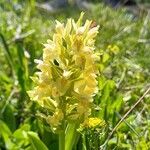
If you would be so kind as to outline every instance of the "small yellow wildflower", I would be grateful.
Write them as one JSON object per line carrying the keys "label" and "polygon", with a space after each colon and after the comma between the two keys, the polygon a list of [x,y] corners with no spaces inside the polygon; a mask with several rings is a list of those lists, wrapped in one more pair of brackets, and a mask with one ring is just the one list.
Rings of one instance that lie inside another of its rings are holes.
{"label": "small yellow wildflower", "polygon": [[111,49],[112,47],[112,45],[108,45],[108,47],[106,48]]}
{"label": "small yellow wildflower", "polygon": [[107,49],[108,49],[114,53],[115,54],[117,54],[120,50],[120,48],[116,45],[108,45]]}
{"label": "small yellow wildflower", "polygon": [[82,127],[87,128],[91,128],[100,127],[101,125],[101,127],[105,125],[105,124],[104,120],[102,120],[96,117],[92,117],[94,118],[90,118],[86,119],[82,125]]}

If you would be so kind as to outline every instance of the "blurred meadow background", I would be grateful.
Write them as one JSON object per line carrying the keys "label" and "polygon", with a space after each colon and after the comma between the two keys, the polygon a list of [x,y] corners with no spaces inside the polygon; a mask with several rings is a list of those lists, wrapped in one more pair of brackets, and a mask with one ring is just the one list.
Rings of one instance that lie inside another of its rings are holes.
{"label": "blurred meadow background", "polygon": [[[97,77],[99,92],[94,98],[94,107],[91,116],[100,118],[106,125],[102,124],[95,128],[82,130],[78,142],[73,150],[97,150],[101,149],[112,150],[150,150],[150,93],[147,93],[143,99],[121,123],[108,140],[108,138],[111,132],[126,112],[130,110],[137,101],[150,86],[150,5],[149,0],[137,0],[135,6],[120,6],[115,8],[110,5],[106,4],[101,0],[89,0],[93,5],[89,10],[85,10],[84,20],[87,19],[92,20],[98,25],[100,25],[99,33],[96,39],[96,49],[100,54],[99,70],[101,74]],[[41,59],[42,55],[43,43],[52,38],[54,32],[55,22],[56,19],[61,22],[66,22],[67,18],[73,18],[76,20],[80,16],[81,10],[71,5],[60,11],[52,14],[37,7],[37,3],[43,3],[43,0],[0,0],[0,150],[46,150],[44,149],[54,150],[58,150],[58,139],[56,134],[53,134],[48,125],[37,117],[42,108],[30,99],[26,91],[33,89],[33,83],[30,77],[37,71],[36,65],[33,59]]]}

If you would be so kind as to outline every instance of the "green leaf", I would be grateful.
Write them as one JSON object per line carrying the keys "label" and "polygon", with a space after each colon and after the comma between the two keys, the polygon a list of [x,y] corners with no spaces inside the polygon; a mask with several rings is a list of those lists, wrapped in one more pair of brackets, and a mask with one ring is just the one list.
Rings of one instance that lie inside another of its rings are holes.
{"label": "green leaf", "polygon": [[13,110],[12,106],[9,104],[8,104],[5,109],[3,113],[3,116],[4,120],[12,132],[13,131],[16,129],[16,122]]}
{"label": "green leaf", "polygon": [[27,137],[27,133],[30,129],[30,125],[29,124],[25,124],[23,125],[19,128],[16,130],[15,131],[13,134],[14,137],[19,140],[25,140]]}
{"label": "green leaf", "polygon": [[13,64],[13,58],[10,52],[10,50],[5,38],[3,35],[3,34],[0,33],[0,37],[5,51],[5,55],[9,65],[10,65],[10,69],[11,68],[13,73],[14,73],[13,70],[14,69]]}
{"label": "green leaf", "polygon": [[76,131],[79,125],[77,121],[76,123],[70,124],[68,124],[68,125],[65,132],[66,135],[65,140],[65,150],[72,150],[73,147],[75,143],[77,143],[78,138],[78,134],[77,131]]}
{"label": "green leaf", "polygon": [[35,150],[48,150],[48,149],[45,144],[41,141],[36,133],[30,131],[29,133],[28,131],[28,136],[30,141],[32,145],[32,149]]}
{"label": "green leaf", "polygon": [[104,53],[102,61],[104,64],[110,57],[108,53]]}
{"label": "green leaf", "polygon": [[0,121],[0,133],[2,136],[5,135],[11,136],[12,134],[12,133],[6,124],[1,120]]}
{"label": "green leaf", "polygon": [[11,150],[9,149],[13,150],[12,149],[15,145],[14,144],[11,140],[10,138],[12,135],[12,133],[6,124],[1,120],[0,121],[0,134],[2,137],[5,143],[5,146],[7,150]]}

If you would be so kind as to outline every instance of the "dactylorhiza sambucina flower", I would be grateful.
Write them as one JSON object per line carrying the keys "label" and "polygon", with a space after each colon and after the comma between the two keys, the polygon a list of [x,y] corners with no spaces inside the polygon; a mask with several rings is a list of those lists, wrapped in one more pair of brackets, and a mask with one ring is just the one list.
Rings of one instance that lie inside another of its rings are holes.
{"label": "dactylorhiza sambucina flower", "polygon": [[32,78],[36,85],[36,86],[33,90],[28,92],[31,99],[37,102],[49,112],[48,114],[45,114],[45,118],[52,128],[58,128],[61,124],[63,120],[69,121],[73,121],[87,118],[90,114],[90,109],[93,97],[97,91],[97,83],[96,79],[98,71],[97,70],[96,62],[98,58],[97,54],[94,52],[95,46],[94,47],[95,40],[96,34],[97,36],[99,26],[91,27],[92,21],[87,20],[83,26],[82,24],[83,12],[77,22],[72,19],[68,19],[66,25],[57,21],[54,35],[52,40],[48,40],[46,45],[44,44],[45,48],[43,50],[43,60],[38,62],[37,68],[40,70],[37,74],[37,77]]}

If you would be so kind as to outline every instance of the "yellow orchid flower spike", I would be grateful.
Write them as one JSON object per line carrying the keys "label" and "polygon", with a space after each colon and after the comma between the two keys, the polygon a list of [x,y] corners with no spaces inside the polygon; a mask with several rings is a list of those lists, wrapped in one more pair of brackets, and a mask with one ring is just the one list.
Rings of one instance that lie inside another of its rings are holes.
{"label": "yellow orchid flower spike", "polygon": [[73,19],[68,19],[66,25],[57,21],[56,22],[55,32],[52,39],[47,41],[44,45],[43,54],[43,60],[38,61],[37,67],[39,70],[36,77],[32,78],[36,85],[33,90],[28,92],[31,99],[38,102],[45,110],[46,108],[48,112],[46,122],[54,129],[61,128],[62,123],[64,120],[68,122],[82,119],[84,121],[90,114],[91,105],[93,97],[97,92],[97,83],[96,79],[98,71],[96,64],[97,58],[97,54],[94,52],[95,48],[94,44],[96,36],[98,32],[99,26],[91,27],[92,21],[86,20],[85,24],[82,24],[83,17],[84,13],[81,13],[80,17],[76,23]]}

